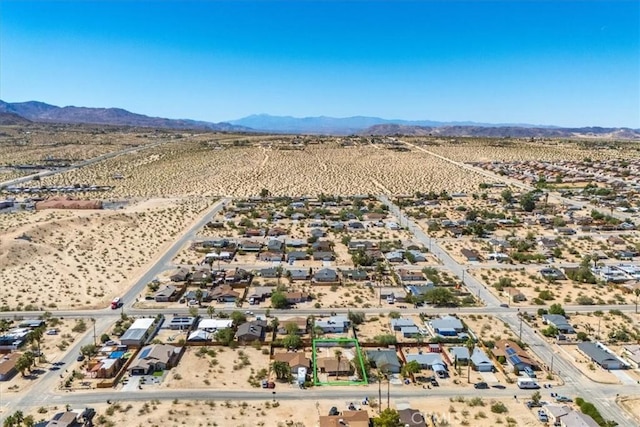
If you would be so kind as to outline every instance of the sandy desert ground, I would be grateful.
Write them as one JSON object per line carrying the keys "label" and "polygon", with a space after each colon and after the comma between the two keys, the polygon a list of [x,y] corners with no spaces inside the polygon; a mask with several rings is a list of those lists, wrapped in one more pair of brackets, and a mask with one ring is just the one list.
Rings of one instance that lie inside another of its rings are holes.
{"label": "sandy desert ground", "polygon": [[[327,414],[332,406],[336,406],[340,411],[345,410],[348,403],[337,400],[315,400],[277,401],[270,400],[241,402],[221,401],[212,396],[211,400],[205,401],[183,402],[178,400],[170,401],[156,401],[106,404],[94,405],[97,412],[96,425],[121,425],[150,427],[157,426],[167,427],[189,425],[199,426],[242,427],[313,427],[318,425],[318,416]],[[395,399],[391,388],[391,407],[409,407],[419,410],[428,416],[433,414],[440,420],[446,420],[450,426],[463,425],[471,425],[479,427],[492,427],[496,425],[515,426],[540,426],[533,411],[527,409],[521,401],[503,400],[506,412],[499,414],[492,412],[491,406],[500,400],[487,398],[464,399],[460,398],[450,398]],[[49,417],[65,408],[47,408],[43,407],[31,414],[37,419]],[[378,409],[364,406],[373,417]],[[371,401],[376,402],[374,390],[371,390]]]}
{"label": "sandy desert ground", "polygon": [[[192,140],[180,140],[151,149],[118,157],[89,167],[44,179],[42,183],[48,185],[67,185],[78,181],[118,187],[106,197],[172,197],[184,195],[223,195],[242,196],[257,195],[264,188],[277,195],[314,195],[324,192],[328,194],[407,193],[434,190],[462,191],[477,187],[482,180],[479,175],[471,175],[454,165],[421,152],[398,152],[365,146],[343,148],[334,143],[308,146],[302,150],[280,150],[261,147],[226,147],[219,149]],[[115,171],[124,175],[125,180],[115,180],[111,177]]]}
{"label": "sandy desert ground", "polygon": [[213,201],[205,198],[149,200],[131,205],[119,210],[82,211],[52,210],[0,215],[0,272],[3,278],[3,289],[0,304],[5,309],[28,308],[53,310],[68,307],[104,307],[115,296],[119,295],[130,286],[146,264],[172,242],[173,238]]}

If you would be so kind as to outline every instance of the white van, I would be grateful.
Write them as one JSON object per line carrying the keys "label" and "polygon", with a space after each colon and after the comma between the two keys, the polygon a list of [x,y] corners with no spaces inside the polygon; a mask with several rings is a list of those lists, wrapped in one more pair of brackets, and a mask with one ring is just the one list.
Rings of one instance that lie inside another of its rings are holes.
{"label": "white van", "polygon": [[518,387],[521,389],[539,389],[540,387],[536,380],[528,378],[518,378],[517,383]]}

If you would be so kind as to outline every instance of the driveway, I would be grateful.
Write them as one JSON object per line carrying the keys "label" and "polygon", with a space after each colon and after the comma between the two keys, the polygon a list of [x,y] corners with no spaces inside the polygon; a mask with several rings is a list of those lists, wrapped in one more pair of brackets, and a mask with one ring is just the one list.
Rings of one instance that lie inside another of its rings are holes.
{"label": "driveway", "polygon": [[637,383],[634,379],[630,377],[627,373],[621,370],[611,370],[610,372],[614,375],[620,380],[623,385],[633,385]]}
{"label": "driveway", "polygon": [[478,372],[485,382],[490,385],[495,384],[497,384],[499,381],[495,374],[492,372]]}

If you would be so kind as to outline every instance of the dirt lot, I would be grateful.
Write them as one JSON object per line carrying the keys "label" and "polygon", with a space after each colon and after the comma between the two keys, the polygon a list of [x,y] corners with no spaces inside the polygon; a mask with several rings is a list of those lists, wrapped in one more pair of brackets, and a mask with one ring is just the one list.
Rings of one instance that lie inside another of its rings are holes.
{"label": "dirt lot", "polygon": [[[222,388],[237,389],[259,387],[258,372],[264,369],[268,371],[270,362],[268,352],[268,347],[265,346],[260,350],[251,346],[241,347],[234,349],[226,347],[213,346],[209,347],[189,347],[185,352],[178,366],[172,369],[161,387],[180,389],[197,388]],[[195,365],[202,369],[194,369]]]}

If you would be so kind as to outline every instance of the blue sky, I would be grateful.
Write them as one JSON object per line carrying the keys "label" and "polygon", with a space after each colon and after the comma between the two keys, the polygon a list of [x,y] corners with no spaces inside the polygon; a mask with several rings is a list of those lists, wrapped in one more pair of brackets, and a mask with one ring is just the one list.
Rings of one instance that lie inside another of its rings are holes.
{"label": "blue sky", "polygon": [[119,107],[153,116],[222,121],[259,113],[302,117],[320,115],[340,117],[363,115],[408,119],[547,124],[566,126],[624,126],[640,128],[640,4],[637,0],[567,1],[366,1],[302,0],[280,1],[57,1],[1,0],[0,5],[0,99],[11,102],[37,100],[61,106]]}

